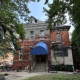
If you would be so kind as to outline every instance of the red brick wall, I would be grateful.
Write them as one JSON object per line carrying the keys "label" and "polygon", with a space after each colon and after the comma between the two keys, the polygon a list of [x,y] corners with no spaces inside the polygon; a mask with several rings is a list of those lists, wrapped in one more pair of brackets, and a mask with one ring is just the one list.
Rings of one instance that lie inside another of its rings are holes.
{"label": "red brick wall", "polygon": [[[40,41],[41,41],[38,34],[36,34],[35,37],[36,41],[29,41],[29,39],[27,39],[24,41],[20,42],[21,46],[22,44],[23,52],[23,56],[22,61],[19,61],[19,57],[18,56],[14,56],[13,68],[16,69],[18,69],[16,68],[20,65],[22,65],[23,69],[26,68],[24,67],[28,65],[32,63],[31,62],[29,58],[30,56],[30,51],[31,45],[33,47]],[[45,38],[44,36],[45,40],[41,40],[44,42],[48,45],[48,58],[46,59],[50,60],[51,59],[50,48],[50,43],[52,42],[56,42],[56,34],[59,33],[61,34],[62,42],[64,42],[64,44],[62,45],[66,46],[70,46],[69,36],[69,32],[67,31],[52,31],[51,29],[50,34],[49,36],[49,34],[45,34]],[[50,66],[50,61],[49,64]]]}
{"label": "red brick wall", "polygon": [[[41,41],[39,37],[39,35],[36,35],[35,37],[36,41],[29,41],[29,39],[25,39],[25,41],[21,41],[20,43],[22,47],[23,51],[22,55],[23,53],[22,60],[23,61],[19,60],[19,56],[14,56],[13,68],[16,70],[20,64],[21,66],[22,64],[22,68],[25,69],[25,65],[26,66],[31,64],[30,58],[29,60],[30,56],[30,52],[31,48],[30,50],[31,46],[33,47],[40,41]],[[47,59],[48,59],[52,58],[50,56],[50,35],[49,34],[45,34],[45,38],[44,36],[45,40],[41,40],[46,43],[48,47],[48,55]],[[17,54],[19,54],[19,51],[17,51]]]}
{"label": "red brick wall", "polygon": [[29,59],[28,61],[22,61],[16,60],[18,61],[14,61],[13,64],[13,69],[16,70],[17,70],[18,66],[22,66],[22,69],[25,69],[25,66],[29,65],[30,63]]}
{"label": "red brick wall", "polygon": [[66,46],[70,46],[69,36],[69,32],[67,31],[55,31],[57,30],[53,31],[51,30],[50,34],[51,40],[51,42],[56,42],[56,34],[59,33],[61,34],[61,39],[64,44],[62,45]]}

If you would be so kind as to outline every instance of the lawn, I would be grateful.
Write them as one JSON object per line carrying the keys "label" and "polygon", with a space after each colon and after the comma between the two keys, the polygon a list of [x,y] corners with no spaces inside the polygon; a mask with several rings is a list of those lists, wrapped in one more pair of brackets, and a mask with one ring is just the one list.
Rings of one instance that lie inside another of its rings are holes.
{"label": "lawn", "polygon": [[70,75],[72,74],[69,75],[65,75],[57,74],[47,74],[45,75],[32,77],[25,79],[22,80],[80,80],[80,76],[75,74]]}

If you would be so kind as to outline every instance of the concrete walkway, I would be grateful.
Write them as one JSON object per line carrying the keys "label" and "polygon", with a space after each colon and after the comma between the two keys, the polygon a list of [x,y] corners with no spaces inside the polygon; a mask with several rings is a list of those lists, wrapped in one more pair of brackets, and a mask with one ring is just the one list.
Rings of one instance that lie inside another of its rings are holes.
{"label": "concrete walkway", "polygon": [[4,74],[7,73],[8,75],[9,76],[5,76],[6,80],[20,80],[30,77],[39,75],[48,74],[46,72],[42,72],[34,73],[22,72],[0,72],[0,74]]}
{"label": "concrete walkway", "polygon": [[[52,73],[44,72],[35,72],[31,73],[33,72],[30,73],[22,71],[24,72],[17,72],[13,71],[15,72],[0,72],[0,74],[5,74],[6,73],[10,75],[6,76],[5,75],[6,80],[20,80],[30,77],[40,75],[46,74],[50,74]],[[62,72],[58,71],[57,73],[53,72],[52,74],[74,74],[71,72]]]}

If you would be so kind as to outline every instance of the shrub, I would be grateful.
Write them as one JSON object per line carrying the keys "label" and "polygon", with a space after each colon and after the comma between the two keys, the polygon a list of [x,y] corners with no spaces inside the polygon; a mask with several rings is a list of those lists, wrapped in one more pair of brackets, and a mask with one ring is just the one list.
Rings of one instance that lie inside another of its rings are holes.
{"label": "shrub", "polygon": [[[51,70],[63,71],[68,71],[72,72],[73,70],[72,65],[68,65],[60,64],[59,65],[55,65],[53,69]],[[53,66],[52,65],[52,67],[53,67]]]}

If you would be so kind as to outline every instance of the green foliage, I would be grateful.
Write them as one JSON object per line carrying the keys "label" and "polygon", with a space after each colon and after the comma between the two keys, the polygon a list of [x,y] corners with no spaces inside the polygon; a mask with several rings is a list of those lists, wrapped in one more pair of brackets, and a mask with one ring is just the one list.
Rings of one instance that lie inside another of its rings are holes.
{"label": "green foliage", "polygon": [[46,14],[48,17],[47,21],[46,21],[48,24],[48,29],[52,28],[52,26],[53,28],[56,23],[64,24],[66,21],[65,13],[68,13],[69,14],[69,18],[72,24],[74,25],[75,29],[75,30],[72,35],[72,40],[71,41],[73,42],[70,42],[76,44],[79,51],[80,53],[80,17],[79,19],[80,13],[80,0],[64,0],[66,1],[62,0],[53,0],[53,3],[52,4],[48,4],[49,10],[48,10],[44,8],[44,12],[46,12]]}
{"label": "green foliage", "polygon": [[72,39],[71,40],[72,44],[77,45],[78,50],[80,53],[80,17],[79,19],[80,13],[80,3],[79,5],[80,1],[80,0],[74,1],[75,0],[71,0],[71,4],[73,4],[72,8],[70,10],[70,14],[72,18],[72,20],[74,23],[75,29],[72,34]]}
{"label": "green foliage", "polygon": [[[16,17],[20,16],[18,17],[22,18],[25,17],[26,18],[27,17],[29,12],[30,12],[27,6],[27,5],[30,0],[6,0],[8,1],[5,0],[4,1],[0,1],[1,4],[0,9],[5,12],[7,11],[7,12],[11,12],[12,14],[16,14],[17,16]],[[7,13],[5,13],[5,14],[6,14]]]}
{"label": "green foliage", "polygon": [[[14,0],[0,0],[0,49],[2,52],[0,54],[3,54],[8,52],[9,51],[13,50],[12,46],[13,48],[13,45],[15,49],[16,47],[15,43],[16,44],[18,43],[16,42],[18,38],[19,39],[20,38],[22,41],[25,37],[25,31],[22,24],[20,23],[20,19],[27,18],[29,12],[30,12],[27,6],[27,5],[29,1],[30,0],[16,0],[18,1]],[[18,37],[18,33],[19,35],[20,37]]]}
{"label": "green foliage", "polygon": [[69,74],[70,75],[66,74],[65,75],[57,74],[49,74],[43,75],[43,74],[39,76],[32,77],[25,79],[22,80],[79,80],[80,78],[80,76],[75,74],[76,75],[72,74],[71,75]]}
{"label": "green foliage", "polygon": [[21,49],[21,45],[17,42],[12,43],[14,44],[16,50],[20,50]]}
{"label": "green foliage", "polygon": [[25,31],[23,27],[23,24],[16,24],[16,30],[19,35],[20,35],[20,39],[22,39],[22,41],[25,37],[24,33],[25,35]]}
{"label": "green foliage", "polygon": [[[20,48],[20,45],[16,42],[17,40],[18,39],[24,40],[25,38],[25,31],[23,27],[23,24],[21,24],[21,20],[24,21],[28,19],[28,15],[30,12],[28,7],[28,3],[31,1],[36,1],[34,0],[0,0],[0,50],[4,52],[1,53],[6,53],[8,49],[9,50],[12,50],[12,45],[13,45],[15,49]],[[46,3],[49,1],[47,0],[44,2]],[[41,0],[36,0],[38,2]],[[18,35],[19,33],[19,39],[18,37],[17,39]]]}
{"label": "green foliage", "polygon": [[3,23],[0,23],[0,56],[1,56],[5,57],[6,53],[10,52],[11,50],[11,53],[13,49],[12,46],[14,43],[14,41],[15,43],[17,39],[15,35],[12,34],[15,33],[17,34],[14,29],[9,26],[7,26]]}
{"label": "green foliage", "polygon": [[45,22],[48,22],[48,28],[49,30],[52,26],[52,24],[60,23],[61,24],[66,22],[65,14],[66,12],[65,6],[66,8],[66,3],[61,0],[62,1],[58,0],[53,0],[53,3],[52,4],[48,4],[49,9],[48,11],[45,7],[44,9],[44,13],[45,11],[47,16],[48,16],[48,20]]}
{"label": "green foliage", "polygon": [[75,46],[76,47],[77,46],[79,53],[80,51],[80,27],[78,25],[73,32],[72,35],[71,44]]}
{"label": "green foliage", "polygon": [[72,65],[68,65],[60,64],[61,65],[56,65],[55,68],[57,71],[68,71],[73,72],[73,70]]}

